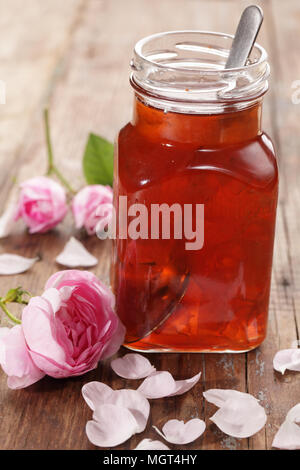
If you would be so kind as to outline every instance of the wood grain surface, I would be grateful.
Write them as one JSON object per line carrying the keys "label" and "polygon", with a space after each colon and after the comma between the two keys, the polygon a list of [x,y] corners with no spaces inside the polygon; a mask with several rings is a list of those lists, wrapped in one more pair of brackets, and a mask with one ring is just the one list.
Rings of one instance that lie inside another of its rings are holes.
{"label": "wood grain surface", "polygon": [[[1,106],[0,145],[0,207],[2,211],[16,192],[17,183],[31,176],[43,174],[46,168],[46,151],[41,110],[47,103],[50,107],[51,129],[56,161],[61,171],[69,177],[77,189],[83,184],[81,162],[84,147],[88,133],[92,131],[113,140],[118,129],[130,119],[132,95],[128,82],[129,62],[135,42],[143,36],[164,30],[197,29],[221,31],[233,33],[241,11],[250,2],[238,0],[104,0],[27,0],[25,9],[22,0],[0,0],[0,79],[5,81],[7,89],[7,103]],[[278,349],[290,347],[293,341],[299,340],[300,318],[300,156],[300,106],[292,103],[292,82],[300,78],[300,0],[267,0],[255,2],[263,7],[266,17],[258,40],[269,51],[272,74],[269,92],[265,99],[264,114],[264,127],[274,140],[280,162],[281,182],[278,214],[268,337],[261,347],[247,354],[147,354],[158,370],[169,370],[176,379],[190,377],[201,370],[202,378],[192,391],[182,396],[152,401],[151,416],[145,432],[135,436],[118,449],[132,449],[143,438],[156,438],[153,423],[159,427],[172,418],[188,420],[196,416],[206,420],[207,430],[200,439],[184,447],[188,449],[270,449],[274,435],[289,409],[300,401],[300,374],[289,372],[282,376],[274,371],[272,365],[273,356]],[[0,449],[94,449],[85,435],[85,424],[92,414],[81,398],[81,385],[92,380],[100,380],[116,388],[137,388],[138,382],[120,379],[112,371],[108,362],[99,364],[98,369],[81,377],[65,380],[46,378],[24,390],[14,391],[7,389],[5,373],[0,372]],[[0,296],[9,288],[20,285],[35,294],[41,293],[47,277],[60,268],[53,261],[72,233],[83,240],[83,235],[75,231],[69,215],[53,232],[43,235],[29,235],[18,225],[13,235],[0,241],[0,252],[9,252],[32,257],[40,254],[41,260],[28,273],[15,276],[0,276]],[[224,435],[209,419],[216,408],[201,399],[203,390],[216,387],[247,391],[261,400],[268,414],[267,426],[250,439],[237,439]],[[110,262],[110,242],[101,242],[95,237],[84,237],[85,246],[100,260],[93,272],[107,282]]]}

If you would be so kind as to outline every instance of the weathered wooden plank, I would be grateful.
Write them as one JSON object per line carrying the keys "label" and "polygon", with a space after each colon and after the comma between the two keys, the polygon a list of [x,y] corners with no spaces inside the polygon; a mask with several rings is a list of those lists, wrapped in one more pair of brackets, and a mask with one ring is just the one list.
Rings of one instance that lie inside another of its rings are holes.
{"label": "weathered wooden plank", "polygon": [[0,1],[0,23],[1,39],[0,56],[1,66],[0,79],[6,83],[6,104],[1,106],[0,149],[0,158],[1,208],[7,195],[8,190],[16,173],[16,162],[19,150],[23,144],[25,133],[29,134],[35,131],[32,127],[32,116],[49,86],[49,81],[60,58],[64,53],[68,43],[69,38],[76,23],[81,5],[79,0],[74,0],[43,2],[32,0],[26,4],[26,8],[21,0],[12,0],[8,3],[4,1]]}
{"label": "weathered wooden plank", "polygon": [[300,299],[299,286],[300,282],[299,263],[300,258],[299,237],[300,230],[299,215],[300,200],[299,175],[300,162],[299,157],[299,140],[298,142],[300,108],[299,104],[294,104],[292,100],[292,96],[295,91],[292,87],[294,81],[299,79],[300,75],[300,67],[297,59],[300,47],[299,42],[295,39],[299,33],[299,29],[300,7],[297,1],[292,0],[286,4],[285,8],[277,2],[274,2],[274,22],[276,27],[276,31],[281,31],[280,35],[276,34],[277,40],[278,66],[281,77],[278,93],[280,104],[279,112],[277,114],[278,129],[282,150],[282,166],[281,170],[285,178],[284,197],[285,230],[287,235],[288,243],[289,262],[292,280],[290,289],[293,297],[294,307],[294,312],[297,323],[298,333],[300,326]]}

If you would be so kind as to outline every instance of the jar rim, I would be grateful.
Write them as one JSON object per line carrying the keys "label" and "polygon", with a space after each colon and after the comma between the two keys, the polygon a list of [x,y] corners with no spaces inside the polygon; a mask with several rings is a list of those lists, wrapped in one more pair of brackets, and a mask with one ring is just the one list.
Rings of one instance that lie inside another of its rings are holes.
{"label": "jar rim", "polygon": [[152,40],[161,38],[165,36],[172,36],[176,34],[184,34],[188,35],[195,34],[221,38],[233,40],[234,35],[228,33],[200,30],[174,30],[164,32],[156,33],[147,36],[141,39],[135,44],[134,53],[141,59],[149,64],[155,64],[158,68],[173,70],[177,72],[181,70],[186,73],[191,72],[195,73],[195,71],[201,74],[209,74],[207,75],[215,74],[226,71],[226,72],[237,73],[257,67],[268,60],[268,55],[266,51],[259,43],[255,42],[253,49],[260,52],[260,59],[251,63],[251,62],[241,67],[222,69],[198,68],[193,68],[185,67],[181,69],[177,67],[166,65],[156,61],[147,58],[142,51],[143,47]]}
{"label": "jar rim", "polygon": [[137,95],[151,105],[168,110],[182,112],[221,112],[232,109],[240,109],[248,106],[262,97],[268,88],[269,67],[266,50],[256,42],[245,66],[237,68],[225,69],[225,65],[230,51],[234,36],[230,34],[220,32],[193,30],[179,30],[157,33],[146,37],[137,42],[134,49],[134,56],[131,62],[131,83]]}

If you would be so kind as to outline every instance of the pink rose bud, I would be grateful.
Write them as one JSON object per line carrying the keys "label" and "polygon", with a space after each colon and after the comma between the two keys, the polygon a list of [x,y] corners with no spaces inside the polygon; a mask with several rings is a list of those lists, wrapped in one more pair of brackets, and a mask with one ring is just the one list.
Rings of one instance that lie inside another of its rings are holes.
{"label": "pink rose bud", "polygon": [[67,212],[66,195],[62,186],[50,178],[45,177],[35,177],[25,181],[20,186],[20,192],[15,219],[17,219],[21,217],[29,229],[29,233],[42,233],[46,232],[58,224],[63,219]]}
{"label": "pink rose bud", "polygon": [[0,362],[8,377],[8,386],[15,389],[25,387],[41,379],[45,374],[56,378],[60,378],[80,375],[96,368],[99,361],[111,356],[117,352],[124,339],[125,329],[114,312],[114,296],[108,287],[99,281],[95,275],[87,271],[71,270],[56,272],[46,283],[46,289],[42,296],[32,297],[28,305],[24,308],[22,316],[22,324],[15,326],[9,330],[5,328],[0,329]]}
{"label": "pink rose bud", "polygon": [[89,235],[93,235],[98,231],[103,231],[109,222],[112,216],[113,204],[112,206],[113,196],[113,192],[110,186],[96,185],[91,185],[85,187],[77,193],[72,202],[72,209],[75,220],[76,228],[80,228],[84,227]]}

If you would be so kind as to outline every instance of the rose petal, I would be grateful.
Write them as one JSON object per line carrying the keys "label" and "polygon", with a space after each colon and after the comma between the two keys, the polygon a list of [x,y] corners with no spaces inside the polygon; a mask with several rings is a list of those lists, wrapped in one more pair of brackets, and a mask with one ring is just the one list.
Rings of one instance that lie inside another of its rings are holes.
{"label": "rose petal", "polygon": [[86,384],[82,387],[82,394],[84,399],[89,407],[94,411],[98,407],[103,404],[107,403],[107,402],[114,391],[111,387],[101,382],[94,381]]}
{"label": "rose petal", "polygon": [[159,441],[155,440],[147,439],[143,439],[137,446],[134,450],[170,450],[166,445]]}
{"label": "rose petal", "polygon": [[300,349],[295,348],[293,349],[286,349],[278,351],[275,355],[273,361],[273,366],[275,370],[280,372],[283,374],[287,369],[289,370],[296,371],[300,371]]}
{"label": "rose petal", "polygon": [[6,237],[11,234],[13,227],[15,224],[15,218],[17,210],[17,208],[16,204],[10,203],[0,218],[0,238],[2,238]]}
{"label": "rose petal", "polygon": [[155,399],[164,397],[168,396],[176,391],[176,384],[174,379],[170,373],[166,371],[158,371],[147,377],[138,388],[137,391],[143,394],[147,398]]}
{"label": "rose petal", "polygon": [[114,392],[110,400],[111,403],[126,408],[131,412],[135,419],[138,425],[136,431],[137,433],[141,432],[145,430],[150,412],[150,406],[148,400],[141,394],[135,390],[131,390],[121,389]]}
{"label": "rose petal", "polygon": [[122,389],[120,390],[113,390],[105,384],[98,382],[91,382],[84,385],[82,389],[82,394],[86,402],[91,409],[96,411],[102,404],[111,404],[126,408],[131,412],[135,419],[137,424],[137,428],[136,432],[141,432],[145,429],[148,419],[150,411],[150,406],[148,400],[141,394],[135,390]]}
{"label": "rose petal", "polygon": [[142,355],[133,353],[129,353],[122,357],[116,359],[111,362],[111,366],[115,373],[121,377],[128,379],[140,379],[148,376],[156,371],[155,367],[151,365],[150,361]]}
{"label": "rose petal", "polygon": [[16,325],[8,331],[1,327],[0,352],[0,362],[4,371],[8,376],[7,383],[9,388],[16,389],[27,387],[41,379],[46,374],[34,364],[28,351],[21,325]]}
{"label": "rose petal", "polygon": [[87,438],[95,445],[101,447],[114,447],[128,440],[133,434],[137,432],[137,423],[131,412],[126,408],[125,408],[111,404],[103,404],[96,409],[93,415],[93,421],[88,421],[86,428]]}
{"label": "rose petal", "polygon": [[90,267],[95,266],[98,262],[97,258],[90,254],[83,245],[83,244],[73,237],[72,236],[66,244],[63,250],[56,258],[56,262],[60,264],[71,268],[76,267]]}
{"label": "rose petal", "polygon": [[0,327],[0,340],[4,338],[6,336],[7,336],[10,330],[10,328],[6,327]]}
{"label": "rose petal", "polygon": [[225,434],[238,438],[250,437],[264,427],[267,419],[264,408],[260,406],[256,398],[249,394],[233,390],[212,389],[203,393],[206,400],[221,408],[210,418]]}
{"label": "rose petal", "polygon": [[2,364],[5,360],[5,351],[6,349],[5,344],[3,341],[5,337],[9,334],[10,330],[10,328],[6,327],[1,327],[0,330],[0,364]]}
{"label": "rose petal", "polygon": [[[45,370],[45,361],[50,363],[65,364],[66,356],[66,351],[64,347],[58,343],[54,334],[55,328],[55,311],[53,311],[52,304],[45,297],[32,297],[30,300],[28,305],[23,309],[22,316],[22,326],[24,334],[31,356],[40,369]],[[47,375],[50,375],[50,364],[47,370]],[[57,304],[53,298],[54,307],[57,307]],[[44,355],[46,351],[47,357]]]}
{"label": "rose petal", "polygon": [[205,423],[202,419],[195,418],[186,422],[175,419],[172,419],[166,422],[162,429],[162,433],[156,426],[153,426],[156,431],[166,440],[171,443],[176,444],[187,444],[194,441],[203,434],[206,427]]}
{"label": "rose petal", "polygon": [[54,314],[60,309],[62,302],[62,298],[59,290],[58,290],[54,288],[50,288],[46,290],[45,290],[42,296],[45,299],[50,303]]}
{"label": "rose petal", "polygon": [[189,379],[175,381],[171,374],[166,371],[158,371],[153,373],[144,380],[137,390],[141,393],[147,398],[155,399],[170,396],[180,395],[191,389],[198,381],[202,373],[200,373]]}
{"label": "rose petal", "polygon": [[0,254],[0,275],[9,275],[18,274],[26,271],[32,267],[33,265],[39,258],[26,258],[18,255],[12,254],[6,253],[8,254]]}
{"label": "rose petal", "polygon": [[286,419],[287,420],[300,424],[300,403],[299,403],[292,408],[291,408],[287,414]]}
{"label": "rose petal", "polygon": [[53,288],[53,287],[45,290],[41,297],[47,300],[51,305],[54,315],[60,308],[60,307],[64,305],[64,303],[68,301],[71,296],[74,289],[75,289],[74,285],[73,287],[67,286],[65,286],[59,289]]}
{"label": "rose petal", "polygon": [[208,402],[212,403],[218,407],[220,407],[225,404],[226,400],[227,400],[236,396],[238,397],[240,395],[244,393],[237,391],[229,389],[211,389],[202,393]]}
{"label": "rose petal", "polygon": [[272,446],[273,447],[285,450],[300,450],[300,426],[297,424],[300,423],[300,402],[291,409],[289,411],[284,422],[280,427],[275,436],[273,441]]}
{"label": "rose petal", "polygon": [[298,424],[288,421],[284,421],[277,432],[272,443],[272,447],[284,450],[300,450],[300,428]]}
{"label": "rose petal", "polygon": [[[117,353],[120,348],[121,345],[124,341],[126,330],[125,326],[122,324],[120,320],[118,320],[117,328],[116,329],[110,339],[110,341],[103,346],[102,355],[101,359],[103,360]],[[114,302],[114,298],[113,296],[113,300]],[[114,308],[112,305],[112,309]]]}
{"label": "rose petal", "polygon": [[176,392],[171,394],[170,396],[175,396],[180,395],[190,390],[199,380],[201,376],[201,372],[189,379],[181,380],[176,381]]}

